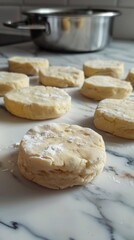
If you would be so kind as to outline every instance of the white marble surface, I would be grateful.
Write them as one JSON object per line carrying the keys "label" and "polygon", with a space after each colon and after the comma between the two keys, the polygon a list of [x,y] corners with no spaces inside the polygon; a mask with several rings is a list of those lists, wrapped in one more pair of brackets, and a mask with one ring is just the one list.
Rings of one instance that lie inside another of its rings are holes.
{"label": "white marble surface", "polygon": [[[4,107],[2,98],[0,98],[0,240],[32,240],[36,239],[53,240],[134,240],[134,141],[122,139],[97,130],[93,124],[93,116],[97,102],[91,101],[81,96],[78,88],[73,88],[67,90],[72,97],[72,107],[71,111],[59,119],[46,121],[34,121],[26,120],[13,116],[6,111]],[[107,155],[107,161],[103,172],[91,183],[83,187],[76,187],[64,190],[48,190],[26,180],[20,175],[16,166],[18,151],[18,145],[25,132],[30,128],[38,124],[46,123],[48,122],[62,122],[76,124],[92,128],[98,132],[103,136],[106,145]],[[0,69],[7,69],[7,58],[14,55],[47,57],[51,64],[60,65],[71,65],[81,68],[84,61],[90,58],[98,58],[117,59],[125,62],[125,76],[129,68],[134,67],[134,42],[120,42],[116,41],[111,43],[105,50],[90,54],[62,54],[39,51],[32,43],[18,44],[10,46],[0,47]],[[31,84],[36,85],[38,80],[31,78]]]}

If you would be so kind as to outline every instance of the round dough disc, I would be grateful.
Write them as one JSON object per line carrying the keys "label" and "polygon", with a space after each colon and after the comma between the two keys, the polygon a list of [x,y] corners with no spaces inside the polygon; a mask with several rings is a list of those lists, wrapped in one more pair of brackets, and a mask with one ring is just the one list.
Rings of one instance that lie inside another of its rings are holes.
{"label": "round dough disc", "polygon": [[63,90],[57,88],[51,87],[38,86],[34,86],[34,87],[25,88],[17,90],[13,90],[4,95],[4,103],[7,110],[11,113],[19,117],[35,120],[39,120],[55,118],[59,117],[69,111],[71,107],[71,97]]}
{"label": "round dough disc", "polygon": [[2,96],[9,91],[13,89],[19,89],[24,87],[28,87],[29,85],[29,80],[28,76],[27,76],[24,74],[14,73],[1,71],[0,74],[0,96]]}
{"label": "round dough disc", "polygon": [[74,186],[75,185],[83,185],[89,182],[95,178],[102,170],[104,166],[106,159],[105,145],[101,135],[100,135],[91,129],[81,127],[77,125],[61,124],[54,124],[56,123],[47,125],[37,126],[29,130],[23,138],[20,144],[18,160],[18,165],[19,169],[23,176],[32,181],[46,187],[54,189],[61,189]]}
{"label": "round dough disc", "polygon": [[94,116],[94,123],[96,127],[97,128],[102,130],[113,134],[114,135],[130,139],[134,139],[134,100],[132,99],[118,100],[120,99],[107,99],[100,101],[96,109]]}
{"label": "round dough disc", "polygon": [[40,82],[44,85],[48,86],[63,87],[71,87],[80,86],[83,84],[84,80],[84,72],[81,70],[77,69],[73,67],[67,67],[57,66],[53,66],[46,69],[40,69],[39,76]]}
{"label": "round dough disc", "polygon": [[81,89],[81,93],[85,96],[92,99],[97,100],[101,100],[107,98],[114,98],[119,99],[128,97],[132,92],[133,89],[130,83],[129,82],[118,79],[108,76],[92,76],[92,77],[85,79],[84,83]]}
{"label": "round dough disc", "polygon": [[46,68],[50,65],[49,64],[48,60],[44,58],[28,57],[19,56],[15,56],[8,59],[8,61],[9,71],[13,72],[22,73],[29,75],[38,75],[38,74],[40,67],[42,67]]}
{"label": "round dough disc", "polygon": [[124,63],[119,61],[111,60],[105,60],[95,59],[97,60],[92,59],[94,60],[89,60],[84,63],[83,65],[83,69],[86,77],[89,77],[95,75],[106,75],[111,76],[117,78],[121,78],[123,76],[124,72]]}

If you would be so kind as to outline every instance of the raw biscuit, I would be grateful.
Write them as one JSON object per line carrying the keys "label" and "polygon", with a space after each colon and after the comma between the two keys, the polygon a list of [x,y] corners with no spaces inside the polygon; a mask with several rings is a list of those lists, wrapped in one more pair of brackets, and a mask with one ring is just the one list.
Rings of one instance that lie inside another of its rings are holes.
{"label": "raw biscuit", "polygon": [[118,100],[120,99],[107,99],[100,101],[96,109],[94,116],[94,124],[96,127],[97,128],[102,130],[113,134],[114,135],[130,139],[134,139],[134,100],[132,99]]}
{"label": "raw biscuit", "polygon": [[84,73],[86,77],[89,77],[95,75],[104,75],[111,76],[117,78],[121,78],[123,76],[124,72],[124,63],[119,61],[111,60],[103,60],[97,59],[99,60],[89,60],[84,63],[83,66]]}
{"label": "raw biscuit", "polygon": [[16,73],[12,73],[1,71],[0,74],[0,96],[2,96],[9,91],[13,89],[19,89],[24,87],[28,87],[29,85],[29,79],[27,75]]}
{"label": "raw biscuit", "polygon": [[9,71],[13,72],[22,73],[29,75],[38,75],[39,69],[41,67],[47,68],[49,65],[49,64],[48,60],[44,58],[28,57],[19,56],[15,56],[8,59],[8,61]]}
{"label": "raw biscuit", "polygon": [[91,129],[81,127],[77,125],[61,124],[51,124],[47,125],[37,126],[27,132],[23,138],[20,144],[18,160],[18,166],[21,173],[24,177],[45,187],[55,189],[62,189],[76,185],[82,185],[86,184],[94,179],[102,170],[104,166],[106,160],[105,145],[101,135],[100,135]]}
{"label": "raw biscuit", "polygon": [[4,95],[4,102],[5,106],[8,111],[16,116],[29,119],[35,120],[39,120],[55,118],[59,117],[69,111],[71,106],[71,98],[65,91],[58,88],[50,87],[39,86],[35,86],[33,87],[25,88],[17,90],[13,90]]}
{"label": "raw biscuit", "polygon": [[132,68],[129,72],[127,76],[126,80],[130,82],[133,86],[134,88],[134,68]]}
{"label": "raw biscuit", "polygon": [[54,66],[53,66],[46,69],[40,69],[39,74],[39,79],[42,84],[47,86],[64,87],[71,87],[80,86],[83,84],[84,80],[84,72],[81,70],[77,69],[73,67]]}
{"label": "raw biscuit", "polygon": [[128,97],[131,93],[133,89],[130,83],[125,81],[108,76],[92,76],[92,77],[85,79],[84,83],[81,89],[81,91],[82,95],[95,100],[101,100],[107,98],[115,98],[119,99]]}

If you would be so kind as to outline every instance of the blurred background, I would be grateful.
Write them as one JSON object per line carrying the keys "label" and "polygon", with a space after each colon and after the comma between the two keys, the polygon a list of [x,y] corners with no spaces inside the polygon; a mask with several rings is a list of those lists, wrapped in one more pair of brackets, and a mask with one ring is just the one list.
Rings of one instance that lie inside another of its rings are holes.
{"label": "blurred background", "polygon": [[[24,18],[21,13],[22,11],[41,7],[66,6],[87,6],[96,8],[117,10],[121,11],[122,15],[121,16],[116,18],[114,22],[113,33],[113,37],[117,39],[121,39],[134,40],[134,0],[0,0],[0,32],[7,33],[12,32],[18,33],[18,31],[4,27],[2,23],[8,20],[19,20]],[[28,34],[28,32],[23,32],[23,34]]]}

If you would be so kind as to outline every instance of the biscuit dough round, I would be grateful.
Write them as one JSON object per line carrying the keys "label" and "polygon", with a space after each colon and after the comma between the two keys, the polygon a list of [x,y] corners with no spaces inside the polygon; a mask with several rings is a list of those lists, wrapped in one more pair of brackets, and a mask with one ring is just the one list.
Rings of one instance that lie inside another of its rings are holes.
{"label": "biscuit dough round", "polygon": [[61,124],[54,124],[56,123],[47,125],[37,126],[27,132],[23,138],[20,144],[18,160],[18,166],[21,173],[24,177],[36,183],[48,188],[57,189],[62,189],[76,185],[82,185],[86,184],[94,179],[103,169],[106,159],[105,145],[101,135],[100,135],[91,129],[81,127],[77,125]]}
{"label": "biscuit dough round", "polygon": [[80,86],[83,84],[84,80],[84,73],[83,71],[78,69],[74,67],[69,67],[57,66],[53,66],[46,69],[40,69],[39,74],[39,79],[42,84],[47,86],[64,87],[71,87]]}
{"label": "biscuit dough round", "polygon": [[51,87],[38,86],[34,86],[34,87],[25,88],[17,90],[13,90],[4,95],[4,102],[5,106],[8,111],[16,116],[28,119],[37,120],[50,119],[59,117],[69,111],[71,107],[71,97],[63,90],[57,88]]}
{"label": "biscuit dough round", "polygon": [[95,100],[101,100],[107,98],[114,98],[119,99],[128,97],[131,94],[133,89],[130,83],[129,82],[118,79],[108,76],[92,76],[92,77],[85,79],[84,83],[80,91],[81,91],[82,95]]}
{"label": "biscuit dough round", "polygon": [[27,74],[25,75],[38,75],[38,74],[40,67],[46,68],[50,65],[49,64],[48,60],[44,58],[28,57],[19,56],[15,56],[8,59],[8,61],[9,71],[14,72]]}
{"label": "biscuit dough round", "polygon": [[134,88],[134,68],[132,68],[129,72],[127,76],[126,80],[130,82]]}
{"label": "biscuit dough round", "polygon": [[94,116],[94,124],[96,127],[97,128],[110,133],[117,136],[130,139],[134,139],[134,100],[132,99],[125,99],[121,100],[117,99],[107,99],[100,101],[96,109]]}
{"label": "biscuit dough round", "polygon": [[104,75],[111,76],[117,78],[121,78],[123,76],[124,72],[124,63],[119,61],[111,60],[102,60],[99,59],[95,60],[89,60],[84,63],[83,66],[84,73],[86,77],[89,77],[95,75]]}
{"label": "biscuit dough round", "polygon": [[27,75],[23,74],[7,72],[1,71],[0,74],[0,96],[2,96],[9,91],[13,89],[19,89],[24,87],[28,87],[29,85],[29,79]]}

